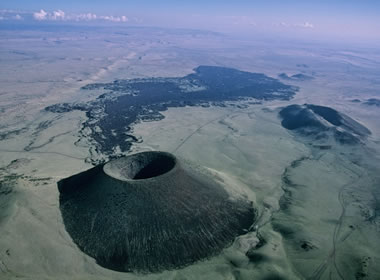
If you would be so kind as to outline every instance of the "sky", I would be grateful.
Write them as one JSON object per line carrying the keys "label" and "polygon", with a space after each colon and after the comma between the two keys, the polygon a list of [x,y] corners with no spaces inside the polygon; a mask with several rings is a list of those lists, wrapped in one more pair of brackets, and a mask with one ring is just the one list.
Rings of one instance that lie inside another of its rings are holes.
{"label": "sky", "polygon": [[70,22],[91,24],[102,23],[149,26],[201,29],[221,32],[241,34],[249,34],[269,32],[275,34],[287,34],[297,36],[335,38],[349,38],[353,40],[380,40],[380,0],[255,0],[194,0],[190,1],[168,0],[67,0],[63,1],[51,0],[0,0],[0,21],[21,21],[25,23],[31,22],[45,24],[52,22]]}

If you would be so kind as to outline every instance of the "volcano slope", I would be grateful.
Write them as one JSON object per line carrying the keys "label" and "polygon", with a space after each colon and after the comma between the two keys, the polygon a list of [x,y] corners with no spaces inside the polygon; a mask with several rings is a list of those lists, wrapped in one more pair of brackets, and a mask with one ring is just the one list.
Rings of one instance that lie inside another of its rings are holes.
{"label": "volcano slope", "polygon": [[63,180],[58,183],[60,194],[60,207],[66,230],[81,250],[95,259],[99,265],[116,271],[154,272],[181,267],[216,254],[231,243],[236,236],[246,232],[255,220],[255,212],[251,202],[241,197],[231,197],[222,186],[200,169],[165,152],[143,152],[114,160]]}
{"label": "volcano slope", "polygon": [[312,140],[317,142],[320,140],[323,142],[328,143],[331,137],[341,144],[357,144],[363,141],[371,133],[367,128],[348,116],[333,109],[328,107],[309,104],[304,105],[290,105],[282,109],[279,113],[279,115],[282,119],[281,123],[284,128],[295,131],[302,136],[309,136]]}

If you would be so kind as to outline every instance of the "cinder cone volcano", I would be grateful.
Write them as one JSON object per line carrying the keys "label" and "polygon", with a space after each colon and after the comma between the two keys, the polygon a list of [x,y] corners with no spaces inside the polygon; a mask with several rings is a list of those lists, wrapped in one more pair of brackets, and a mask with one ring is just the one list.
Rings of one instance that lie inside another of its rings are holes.
{"label": "cinder cone volcano", "polygon": [[211,256],[217,254],[253,223],[255,215],[251,202],[243,198],[232,198],[222,185],[216,182],[210,174],[165,152],[143,152],[114,160],[58,182],[60,194],[60,207],[66,229],[76,244],[82,251],[95,259],[100,266],[119,271],[154,272],[181,267]]}

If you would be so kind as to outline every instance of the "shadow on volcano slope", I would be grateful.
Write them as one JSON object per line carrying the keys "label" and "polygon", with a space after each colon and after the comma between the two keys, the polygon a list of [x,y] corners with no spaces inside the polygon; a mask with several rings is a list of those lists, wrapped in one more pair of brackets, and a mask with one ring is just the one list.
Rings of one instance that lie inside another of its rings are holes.
{"label": "shadow on volcano slope", "polygon": [[154,272],[181,267],[217,254],[233,241],[235,237],[246,232],[255,220],[255,212],[251,202],[242,197],[231,197],[220,184],[201,171],[200,167],[194,167],[165,152],[145,152],[114,160],[63,180],[58,183],[60,194],[60,207],[66,229],[74,241],[82,251],[96,259],[97,263],[107,268],[120,271]]}
{"label": "shadow on volcano slope", "polygon": [[281,125],[288,130],[293,130],[302,135],[312,137],[313,140],[321,140],[328,143],[329,138],[332,137],[341,144],[358,144],[372,133],[365,127],[348,116],[337,111],[331,108],[317,105],[306,104],[304,105],[290,105],[282,109],[279,113],[279,115],[282,119]]}

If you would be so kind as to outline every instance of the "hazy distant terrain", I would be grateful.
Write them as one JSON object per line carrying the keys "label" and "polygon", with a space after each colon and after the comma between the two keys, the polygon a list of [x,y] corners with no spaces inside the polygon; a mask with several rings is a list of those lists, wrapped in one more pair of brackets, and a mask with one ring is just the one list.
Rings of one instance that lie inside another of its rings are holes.
{"label": "hazy distant terrain", "polygon": [[[151,28],[84,27],[79,26],[11,27],[3,25],[0,32],[0,279],[11,279],[253,279],[376,279],[380,277],[380,203],[380,123],[380,55],[370,46],[353,47],[282,41],[276,42],[233,38],[222,34],[204,31]],[[240,236],[219,255],[180,269],[144,275],[117,272],[103,268],[78,248],[65,229],[60,210],[57,182],[114,157],[147,150],[160,150],[170,152],[204,167],[227,186],[227,191],[243,193],[255,206],[259,214],[250,231]]]}

